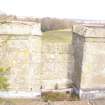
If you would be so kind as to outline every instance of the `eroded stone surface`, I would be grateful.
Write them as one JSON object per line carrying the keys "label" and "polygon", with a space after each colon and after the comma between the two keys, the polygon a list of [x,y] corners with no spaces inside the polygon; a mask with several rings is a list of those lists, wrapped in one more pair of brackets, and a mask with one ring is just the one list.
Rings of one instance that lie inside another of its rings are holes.
{"label": "eroded stone surface", "polygon": [[[20,91],[31,92],[39,92],[40,94],[41,89],[54,89],[56,88],[61,89],[68,88],[71,83],[75,84],[78,89],[78,92],[83,99],[89,99],[100,98],[105,97],[105,63],[104,65],[105,59],[105,29],[101,27],[88,27],[80,25],[79,27],[74,27],[74,32],[72,40],[72,43],[54,42],[46,42],[42,41],[41,36],[37,34],[40,33],[40,29],[39,24],[37,28],[37,29],[33,31],[34,24],[32,23],[25,23],[23,28],[23,23],[19,22],[9,22],[8,24],[6,23],[0,25],[0,35],[1,33],[0,40],[0,66],[3,67],[8,67],[10,68],[10,72],[7,76],[9,84],[9,91],[22,92]],[[10,28],[13,27],[12,29]]]}
{"label": "eroded stone surface", "polygon": [[[14,21],[12,22],[7,22],[3,24],[1,22],[0,27],[0,35],[1,33],[0,40],[0,66],[3,67],[8,67],[10,68],[10,72],[7,76],[9,85],[8,90],[10,92],[7,92],[8,95],[3,97],[9,97],[13,96],[16,97],[16,92],[18,96],[21,94],[20,97],[26,92],[26,95],[30,93],[30,95],[34,92],[38,93],[38,91],[40,95],[41,89],[57,89],[55,88],[62,89],[69,88],[71,83],[72,83],[72,73],[74,69],[74,65],[73,48],[72,43],[56,42],[58,43],[46,42],[42,41],[40,31],[40,25],[36,23],[26,22],[20,22]],[[13,95],[11,91],[15,92],[13,93]],[[35,94],[32,95],[35,96]],[[0,96],[4,96],[2,95],[0,95]]]}
{"label": "eroded stone surface", "polygon": [[72,75],[74,64],[73,51],[72,44],[68,43],[58,42],[57,43],[43,42],[42,55],[42,60],[43,66],[42,70],[43,72],[42,76],[43,80],[43,87],[46,89],[54,89],[56,88],[56,84],[59,89],[66,88],[67,88],[67,84],[70,83],[71,85],[72,81]]}
{"label": "eroded stone surface", "polygon": [[[21,93],[22,91],[27,93],[32,92],[38,92],[40,89],[41,84],[40,80],[41,64],[41,36],[40,38],[41,33],[40,29],[40,25],[34,22],[26,22],[14,21],[10,21],[12,22],[0,23],[0,35],[1,33],[0,40],[0,66],[10,68],[10,71],[8,75],[7,76],[9,85],[8,90],[9,91],[19,92]],[[7,95],[9,95],[8,92]]]}
{"label": "eroded stone surface", "polygon": [[76,26],[74,29],[75,33],[74,34],[74,41],[73,45],[74,47],[75,65],[74,80],[76,84],[80,90],[80,94],[81,98],[85,98],[89,99],[100,98],[105,97],[105,89],[104,91],[105,85],[105,74],[104,76],[105,68],[105,49],[105,31],[104,27],[92,27],[80,26]]}

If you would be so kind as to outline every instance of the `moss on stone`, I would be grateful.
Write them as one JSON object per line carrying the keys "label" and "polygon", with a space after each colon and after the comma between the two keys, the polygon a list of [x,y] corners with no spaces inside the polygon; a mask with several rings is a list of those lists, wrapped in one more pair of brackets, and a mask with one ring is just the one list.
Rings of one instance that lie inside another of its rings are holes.
{"label": "moss on stone", "polygon": [[0,73],[4,73],[9,71],[10,69],[11,68],[0,67]]}
{"label": "moss on stone", "polygon": [[5,76],[8,71],[9,73],[10,68],[2,67],[0,67],[0,75],[1,73],[0,78],[0,90],[7,90],[9,85],[8,82],[8,80],[6,76]]}
{"label": "moss on stone", "polygon": [[6,89],[4,90],[7,90],[9,85],[8,83],[8,79],[5,77],[0,77],[0,89],[2,90]]}

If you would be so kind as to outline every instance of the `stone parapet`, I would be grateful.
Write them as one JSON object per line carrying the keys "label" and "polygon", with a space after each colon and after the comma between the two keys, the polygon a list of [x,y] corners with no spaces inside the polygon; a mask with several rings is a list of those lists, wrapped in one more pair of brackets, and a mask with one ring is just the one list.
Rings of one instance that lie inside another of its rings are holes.
{"label": "stone parapet", "polygon": [[73,32],[76,33],[81,36],[86,37],[88,37],[95,38],[93,37],[98,38],[104,38],[105,36],[105,27],[103,26],[104,27],[98,26],[89,26],[88,24],[88,27],[85,23],[84,25],[80,24],[81,25],[74,25],[73,28]]}
{"label": "stone parapet", "polygon": [[105,70],[105,36],[105,28],[103,27],[97,26],[92,27],[90,26],[86,26],[86,24],[84,25],[80,25],[74,26],[73,44],[74,52],[75,63],[74,75],[74,82],[80,90],[80,95],[81,99],[90,99],[101,98],[105,97],[105,90],[102,88],[105,88],[105,74],[104,76]]}
{"label": "stone parapet", "polygon": [[24,21],[7,21],[5,22],[0,22],[0,34],[3,35],[26,35],[24,36],[29,35],[41,35],[42,34],[40,30],[41,27],[39,23]]}

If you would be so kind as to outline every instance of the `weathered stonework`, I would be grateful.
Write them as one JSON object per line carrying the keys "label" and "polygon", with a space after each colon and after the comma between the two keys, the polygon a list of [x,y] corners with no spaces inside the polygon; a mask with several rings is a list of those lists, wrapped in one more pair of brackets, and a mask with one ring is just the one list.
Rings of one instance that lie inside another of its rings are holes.
{"label": "weathered stonework", "polygon": [[72,43],[68,43],[58,42],[54,43],[48,42],[43,42],[42,55],[42,60],[43,68],[42,66],[43,75],[42,73],[43,83],[43,88],[46,89],[55,89],[57,84],[58,89],[64,89],[68,87],[67,85],[68,83],[71,84],[72,82],[72,70],[74,69],[73,52]]}
{"label": "weathered stonework", "polygon": [[[75,66],[74,81],[79,89],[80,91],[80,97],[84,99],[85,98],[90,99],[101,98],[105,97],[105,74],[104,76],[105,70],[105,63],[104,65],[105,59],[105,31],[104,27],[93,27],[77,25],[75,26],[74,27],[74,48],[75,54],[74,52],[75,62]],[[79,76],[78,74],[79,72]]]}
{"label": "weathered stonework", "polygon": [[[41,87],[40,81],[41,63],[41,37],[40,24],[33,22],[14,21],[12,21],[10,22],[0,23],[0,61],[0,66],[3,67],[9,67],[10,69],[10,71],[7,77],[8,77],[8,79],[9,85],[8,90],[10,93],[7,92],[7,97],[9,96],[14,96],[15,98],[15,94],[13,95],[13,91],[17,93],[18,94],[19,93],[21,97],[21,92],[23,92],[25,96],[25,91],[27,96],[27,93],[38,92],[40,91],[40,85]],[[16,96],[17,97],[19,95],[16,95]],[[1,96],[3,95],[1,94],[0,94]]]}
{"label": "weathered stonework", "polygon": [[55,89],[64,89],[69,88],[72,83],[72,70],[74,70],[74,65],[73,50],[72,43],[58,42],[53,43],[51,42],[47,42],[43,41],[41,35],[40,26],[38,23],[21,21],[6,21],[8,22],[0,23],[0,66],[3,67],[8,67],[10,68],[10,72],[7,76],[9,85],[8,89],[8,93],[7,91],[0,91],[0,97],[35,97],[35,95],[40,95],[41,91],[43,91]]}
{"label": "weathered stonework", "polygon": [[81,99],[90,99],[101,98],[105,97],[105,63],[104,65],[105,59],[105,30],[102,26],[96,27],[96,26],[76,25],[73,28],[73,32],[72,39],[70,43],[58,41],[59,42],[51,42],[49,41],[47,42],[43,40],[42,39],[40,28],[40,24],[39,23],[23,21],[7,21],[5,22],[0,22],[0,67],[5,67],[10,69],[9,73],[7,73],[6,78],[8,78],[8,84],[9,82],[8,91],[0,90],[0,97],[20,97],[18,98],[25,97],[31,97],[31,98],[41,94],[41,90],[42,91],[57,89],[65,89],[70,88],[71,83],[74,87],[75,86],[74,90],[79,94]]}

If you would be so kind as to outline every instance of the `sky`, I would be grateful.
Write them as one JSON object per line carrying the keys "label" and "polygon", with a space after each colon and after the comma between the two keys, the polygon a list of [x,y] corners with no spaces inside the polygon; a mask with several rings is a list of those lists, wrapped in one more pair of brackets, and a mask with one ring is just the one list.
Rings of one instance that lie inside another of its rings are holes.
{"label": "sky", "polygon": [[0,0],[0,10],[8,14],[10,14],[20,16],[33,16],[41,18],[44,17],[51,17],[62,18],[79,19],[84,19],[101,20],[105,20],[105,0]]}

